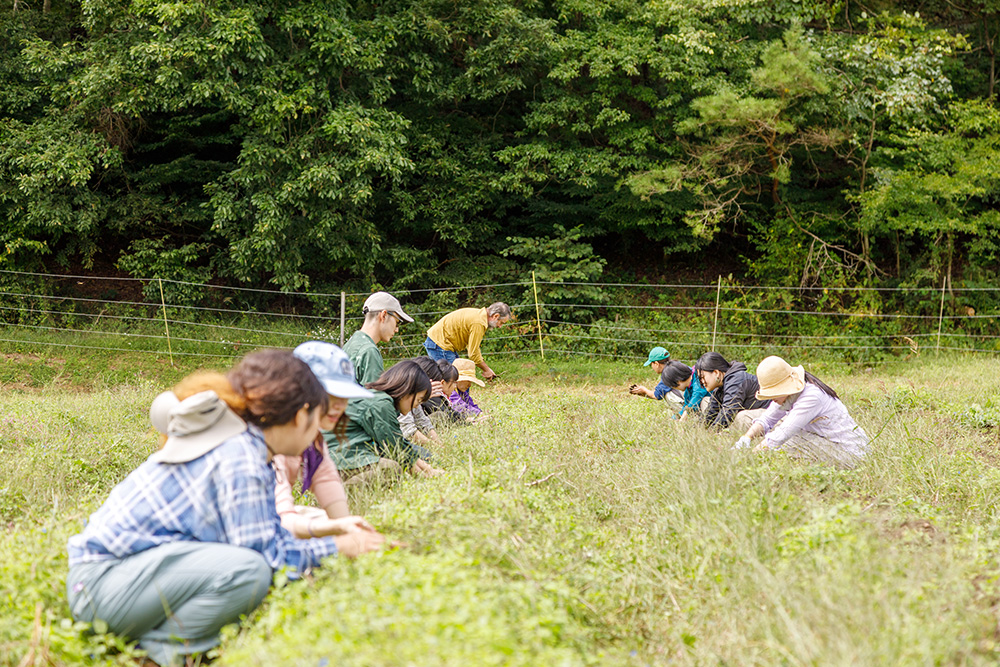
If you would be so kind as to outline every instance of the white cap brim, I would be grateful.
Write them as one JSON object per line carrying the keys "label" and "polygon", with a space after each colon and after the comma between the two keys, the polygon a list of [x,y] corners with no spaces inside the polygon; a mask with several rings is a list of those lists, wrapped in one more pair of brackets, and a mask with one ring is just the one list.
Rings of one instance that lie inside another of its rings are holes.
{"label": "white cap brim", "polygon": [[371,398],[375,393],[353,382],[339,381],[324,379],[320,379],[327,393],[335,397],[351,399],[356,398]]}

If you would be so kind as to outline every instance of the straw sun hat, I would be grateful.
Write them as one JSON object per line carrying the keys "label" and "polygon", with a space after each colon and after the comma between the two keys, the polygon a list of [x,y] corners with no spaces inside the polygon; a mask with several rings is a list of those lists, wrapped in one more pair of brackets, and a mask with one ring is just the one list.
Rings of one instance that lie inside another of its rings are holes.
{"label": "straw sun hat", "polygon": [[452,362],[459,373],[458,381],[469,381],[482,387],[485,387],[485,383],[476,377],[476,366],[473,360],[461,358]]}
{"label": "straw sun hat", "polygon": [[798,393],[802,391],[805,385],[805,374],[803,366],[792,367],[783,359],[777,356],[770,356],[761,361],[757,368],[757,376],[760,388],[755,397],[761,400],[766,400]]}

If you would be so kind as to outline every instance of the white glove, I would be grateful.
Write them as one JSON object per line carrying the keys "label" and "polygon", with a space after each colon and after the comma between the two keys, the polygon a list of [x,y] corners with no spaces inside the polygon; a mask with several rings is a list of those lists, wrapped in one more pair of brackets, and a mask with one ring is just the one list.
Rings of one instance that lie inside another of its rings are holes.
{"label": "white glove", "polygon": [[750,438],[744,435],[738,439],[732,448],[732,450],[736,450],[749,449],[752,445]]}

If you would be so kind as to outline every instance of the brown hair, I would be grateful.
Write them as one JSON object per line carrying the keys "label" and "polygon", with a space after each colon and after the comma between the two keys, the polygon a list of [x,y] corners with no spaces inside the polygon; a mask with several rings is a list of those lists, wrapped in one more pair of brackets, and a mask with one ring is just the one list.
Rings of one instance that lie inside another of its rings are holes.
{"label": "brown hair", "polygon": [[328,406],[328,397],[325,389],[309,368],[307,364],[296,357],[289,350],[265,349],[246,355],[227,375],[233,389],[245,400],[245,408],[237,413],[246,421],[265,428],[288,423],[293,420],[298,410],[305,406],[325,411]]}
{"label": "brown hair", "polygon": [[341,444],[347,444],[347,427],[350,420],[344,412],[338,419],[334,427],[330,432],[334,435]]}

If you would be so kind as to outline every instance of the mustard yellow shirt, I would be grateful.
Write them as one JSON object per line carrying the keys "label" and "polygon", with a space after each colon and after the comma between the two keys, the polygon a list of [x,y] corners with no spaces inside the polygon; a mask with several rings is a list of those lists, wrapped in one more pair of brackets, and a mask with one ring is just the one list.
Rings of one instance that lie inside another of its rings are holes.
{"label": "mustard yellow shirt", "polygon": [[463,308],[454,311],[442,317],[427,332],[428,337],[441,348],[455,352],[467,351],[467,357],[477,364],[483,362],[480,346],[488,326],[488,318],[487,309]]}

